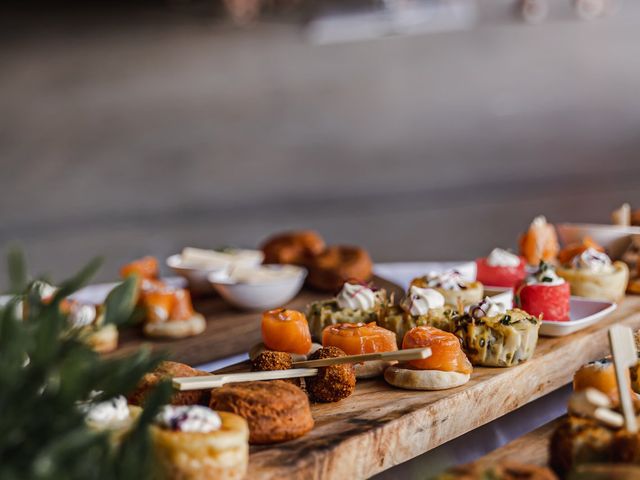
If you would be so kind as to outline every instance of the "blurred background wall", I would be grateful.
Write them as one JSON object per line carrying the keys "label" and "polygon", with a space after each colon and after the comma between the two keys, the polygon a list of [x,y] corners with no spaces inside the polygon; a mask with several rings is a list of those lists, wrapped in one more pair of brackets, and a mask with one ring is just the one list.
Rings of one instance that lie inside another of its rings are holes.
{"label": "blurred background wall", "polygon": [[0,246],[18,241],[27,250],[32,270],[63,277],[97,253],[107,257],[102,279],[114,278],[120,263],[143,254],[165,256],[186,246],[255,245],[270,233],[283,229],[308,227],[320,230],[331,242],[364,244],[377,261],[475,258],[497,245],[515,248],[516,236],[536,214],[544,213],[552,221],[608,222],[610,211],[626,200],[640,208],[640,54],[640,2],[625,2],[617,14],[590,23],[563,14],[540,25],[525,25],[514,13],[516,1],[480,1],[477,24],[467,30],[321,45],[311,42],[304,22],[271,17],[240,28],[218,15],[153,4],[117,4],[93,10],[3,7],[0,55]]}

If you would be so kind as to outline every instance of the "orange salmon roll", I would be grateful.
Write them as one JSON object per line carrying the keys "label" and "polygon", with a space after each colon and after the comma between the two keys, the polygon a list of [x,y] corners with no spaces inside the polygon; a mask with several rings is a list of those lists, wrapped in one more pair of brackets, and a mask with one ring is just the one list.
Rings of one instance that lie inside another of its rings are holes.
{"label": "orange salmon roll", "polygon": [[264,312],[262,318],[262,331],[263,343],[267,348],[272,350],[305,355],[310,351],[312,346],[310,330],[305,315],[298,311],[281,308]]}
{"label": "orange salmon roll", "polygon": [[396,336],[394,332],[378,326],[374,321],[370,323],[359,323],[355,324],[345,323],[327,326],[323,331],[322,340],[323,347],[333,346],[341,349],[348,355],[355,355],[371,353],[393,351],[397,350]]}
{"label": "orange salmon roll", "polygon": [[419,326],[412,329],[405,334],[402,345],[402,349],[430,347],[432,351],[432,355],[426,359],[409,361],[408,364],[416,369],[427,370],[436,370],[469,374],[472,372],[472,365],[464,353],[461,348],[460,341],[455,335],[429,326]]}

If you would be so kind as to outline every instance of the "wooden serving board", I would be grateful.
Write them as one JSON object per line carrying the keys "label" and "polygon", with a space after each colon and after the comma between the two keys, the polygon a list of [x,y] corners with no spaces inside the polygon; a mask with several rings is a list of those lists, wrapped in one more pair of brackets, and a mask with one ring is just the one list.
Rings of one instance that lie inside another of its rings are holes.
{"label": "wooden serving board", "polygon": [[[197,336],[176,340],[155,340],[143,336],[140,328],[129,328],[120,330],[119,348],[114,354],[128,353],[138,349],[143,345],[148,345],[155,349],[166,351],[171,360],[195,366],[233,355],[247,352],[252,346],[261,341],[261,312],[249,312],[237,310],[230,306],[219,296],[194,298],[194,309],[205,316],[207,323],[206,331]],[[314,301],[330,298],[330,294],[305,289],[286,306],[293,309],[305,311],[308,304]],[[402,288],[382,278],[374,277],[373,282],[377,287],[384,288],[398,297],[403,295]]]}
{"label": "wooden serving board", "polygon": [[630,297],[621,303],[617,311],[594,326],[566,337],[540,338],[534,358],[518,366],[509,368],[476,368],[469,383],[455,389],[433,392],[410,391],[393,388],[381,380],[359,380],[355,393],[339,403],[311,405],[316,425],[311,432],[296,440],[271,446],[256,446],[251,448],[248,479],[326,479],[365,478],[410,459],[497,418],[570,382],[574,373],[581,365],[604,356],[608,353],[607,328],[614,323],[627,325],[635,329],[640,328],[640,297]]}

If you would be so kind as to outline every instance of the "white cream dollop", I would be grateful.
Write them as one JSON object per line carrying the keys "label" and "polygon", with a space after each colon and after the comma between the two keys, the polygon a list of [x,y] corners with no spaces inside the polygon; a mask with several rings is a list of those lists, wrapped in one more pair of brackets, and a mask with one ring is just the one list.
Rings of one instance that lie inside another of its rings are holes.
{"label": "white cream dollop", "polygon": [[583,269],[598,273],[604,273],[611,272],[613,268],[611,260],[606,253],[597,250],[593,248],[589,248],[572,259],[572,266],[577,269]]}
{"label": "white cream dollop", "polygon": [[412,285],[401,306],[412,315],[415,316],[426,315],[429,311],[431,309],[444,307],[445,303],[444,297],[441,293],[434,289],[428,288],[423,288]]}
{"label": "white cream dollop", "polygon": [[532,227],[541,228],[539,227],[544,227],[548,223],[545,216],[543,215],[539,215],[532,220],[531,225]]}
{"label": "white cream dollop", "polygon": [[541,262],[539,267],[537,271],[528,277],[526,283],[530,285],[538,284],[552,286],[560,285],[566,282],[562,277],[558,276],[553,266],[543,262]]}
{"label": "white cream dollop", "polygon": [[426,277],[427,286],[431,288],[441,288],[445,290],[456,291],[462,290],[467,288],[467,284],[461,274],[456,270],[448,270],[443,272],[429,272]]}
{"label": "white cream dollop", "polygon": [[487,257],[486,261],[487,265],[495,267],[518,267],[521,261],[520,257],[506,250],[499,248],[494,248]]}
{"label": "white cream dollop", "polygon": [[91,325],[96,319],[97,315],[97,311],[94,305],[74,303],[71,307],[68,317],[68,322],[72,328],[79,328]]}
{"label": "white cream dollop", "polygon": [[155,419],[155,423],[165,429],[187,432],[193,432],[206,433],[220,429],[222,425],[221,417],[214,411],[206,407],[197,405],[177,406],[167,405],[162,408]]}
{"label": "white cream dollop", "polygon": [[53,297],[57,291],[58,288],[44,281],[38,280],[33,283],[32,286],[33,291],[37,293],[41,300],[47,300]]}
{"label": "white cream dollop", "polygon": [[484,317],[493,317],[507,313],[507,305],[501,302],[497,302],[490,297],[486,296],[480,303],[466,307],[465,310],[477,319]]}
{"label": "white cream dollop", "polygon": [[79,405],[80,410],[84,413],[87,421],[93,424],[104,426],[117,423],[122,422],[130,418],[130,411],[125,396],[118,396],[106,401],[94,403],[90,401],[86,403]]}
{"label": "white cream dollop", "polygon": [[350,283],[346,282],[336,298],[338,305],[341,309],[364,310],[369,310],[374,308],[376,304],[376,296],[374,291],[364,285]]}

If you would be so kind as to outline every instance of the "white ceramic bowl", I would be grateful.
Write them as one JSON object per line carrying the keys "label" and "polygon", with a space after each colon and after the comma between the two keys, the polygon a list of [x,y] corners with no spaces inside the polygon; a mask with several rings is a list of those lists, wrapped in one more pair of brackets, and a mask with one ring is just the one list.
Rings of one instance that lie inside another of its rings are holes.
{"label": "white ceramic bowl", "polygon": [[605,248],[610,257],[615,260],[619,259],[630,244],[631,235],[636,234],[640,234],[640,227],[628,227],[615,225],[599,224],[583,224],[561,223],[555,225],[561,242],[565,245],[572,243],[581,242],[584,237],[589,236],[597,243]]}
{"label": "white ceramic bowl", "polygon": [[209,282],[222,297],[231,304],[241,309],[248,310],[266,310],[282,306],[289,302],[298,294],[302,287],[308,271],[301,267],[290,265],[267,265],[263,268],[280,269],[285,268],[293,270],[294,274],[275,280],[259,283],[248,283],[236,282],[230,279],[226,271],[212,272],[208,277]]}

